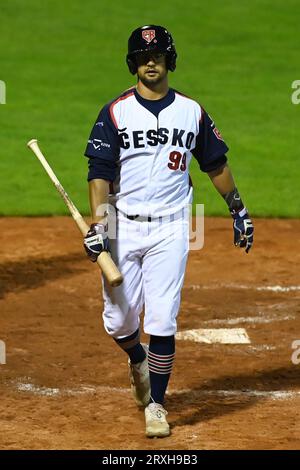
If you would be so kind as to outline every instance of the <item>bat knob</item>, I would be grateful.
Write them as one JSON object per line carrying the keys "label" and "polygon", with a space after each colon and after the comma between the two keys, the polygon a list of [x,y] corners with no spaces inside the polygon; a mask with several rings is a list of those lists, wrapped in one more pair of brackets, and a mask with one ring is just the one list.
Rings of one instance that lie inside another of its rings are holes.
{"label": "bat knob", "polygon": [[27,144],[27,145],[29,148],[35,143],[37,143],[37,139],[34,139],[30,140]]}

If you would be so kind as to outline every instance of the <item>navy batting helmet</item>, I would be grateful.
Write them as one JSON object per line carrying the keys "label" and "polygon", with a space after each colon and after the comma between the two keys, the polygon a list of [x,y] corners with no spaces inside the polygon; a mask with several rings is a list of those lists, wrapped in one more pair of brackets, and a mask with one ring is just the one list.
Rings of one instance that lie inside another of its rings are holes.
{"label": "navy batting helmet", "polygon": [[140,27],[133,31],[128,41],[128,53],[126,59],[127,64],[131,73],[135,75],[137,71],[136,54],[150,51],[164,53],[166,54],[166,66],[170,71],[174,71],[176,67],[176,61],[177,55],[174,42],[171,35],[164,27],[155,25],[149,25]]}

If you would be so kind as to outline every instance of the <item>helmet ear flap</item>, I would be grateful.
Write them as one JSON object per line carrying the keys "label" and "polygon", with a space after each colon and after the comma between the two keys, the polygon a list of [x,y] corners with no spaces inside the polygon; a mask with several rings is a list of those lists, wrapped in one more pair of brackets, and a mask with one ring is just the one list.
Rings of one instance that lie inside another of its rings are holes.
{"label": "helmet ear flap", "polygon": [[177,54],[173,52],[168,52],[166,58],[166,65],[167,69],[171,71],[171,72],[175,71],[176,67],[176,60]]}
{"label": "helmet ear flap", "polygon": [[137,65],[135,60],[131,57],[127,56],[126,59],[127,64],[130,72],[134,75],[137,73]]}

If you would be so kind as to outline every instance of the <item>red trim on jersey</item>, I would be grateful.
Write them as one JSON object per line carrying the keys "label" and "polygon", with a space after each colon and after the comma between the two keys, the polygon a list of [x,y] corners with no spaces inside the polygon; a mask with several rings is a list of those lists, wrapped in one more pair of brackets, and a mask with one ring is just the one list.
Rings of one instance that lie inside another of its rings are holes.
{"label": "red trim on jersey", "polygon": [[177,94],[186,98],[195,102],[200,106],[201,112],[201,116],[199,122],[202,123],[204,115],[204,110],[200,104],[201,103],[199,103],[192,98],[180,92],[174,90]]}
{"label": "red trim on jersey", "polygon": [[200,104],[201,112],[201,117],[199,122],[202,123],[204,119],[204,110]]}
{"label": "red trim on jersey", "polygon": [[109,110],[110,115],[116,129],[118,129],[118,126],[115,118],[113,113],[113,109],[116,104],[120,101],[124,100],[133,95],[134,95],[134,91],[130,91],[132,89],[129,89],[127,94],[121,96],[110,105]]}
{"label": "red trim on jersey", "polygon": [[176,90],[176,92],[174,89],[175,93],[176,93],[184,97],[193,101],[196,101],[194,99]]}

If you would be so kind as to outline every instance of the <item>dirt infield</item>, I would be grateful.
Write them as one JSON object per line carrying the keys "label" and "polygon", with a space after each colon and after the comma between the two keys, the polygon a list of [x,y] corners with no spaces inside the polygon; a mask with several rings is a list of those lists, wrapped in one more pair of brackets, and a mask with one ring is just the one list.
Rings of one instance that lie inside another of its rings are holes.
{"label": "dirt infield", "polygon": [[178,341],[175,365],[166,402],[173,434],[168,438],[151,440],[144,437],[144,415],[134,405],[129,389],[125,355],[104,332],[101,317],[101,286],[98,268],[85,259],[76,227],[70,218],[0,218],[1,255],[0,270],[0,340],[5,341],[7,350],[6,365],[0,365],[0,449],[269,449],[300,449],[300,365],[292,364],[292,342],[300,339],[300,273],[300,220],[255,220],[256,235],[254,251],[247,255],[232,246],[231,220],[209,218],[205,222],[205,247],[200,251],[190,253],[179,318],[179,330],[203,328],[245,328],[252,344],[227,345]]}

